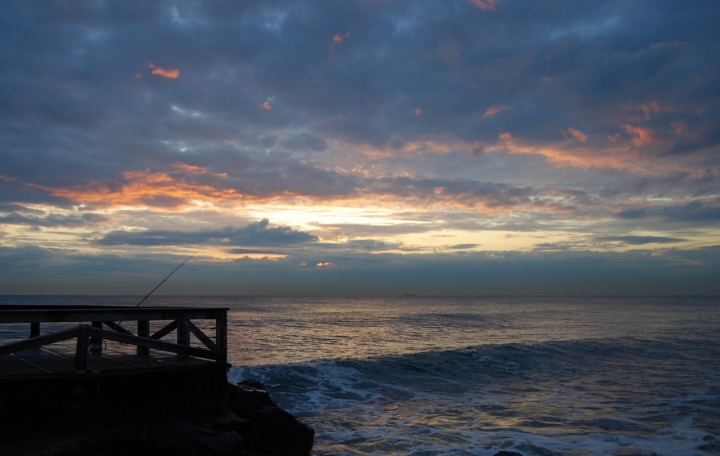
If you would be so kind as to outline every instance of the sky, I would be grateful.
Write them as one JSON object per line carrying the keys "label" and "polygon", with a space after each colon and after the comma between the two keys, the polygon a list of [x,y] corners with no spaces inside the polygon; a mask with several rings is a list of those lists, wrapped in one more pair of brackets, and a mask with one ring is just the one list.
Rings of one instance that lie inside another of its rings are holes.
{"label": "sky", "polygon": [[0,294],[145,294],[190,255],[195,255],[157,292],[166,294],[341,295],[628,294],[720,294],[720,27],[720,3],[715,1],[475,0],[241,1],[105,1],[49,2],[5,1],[0,12]]}

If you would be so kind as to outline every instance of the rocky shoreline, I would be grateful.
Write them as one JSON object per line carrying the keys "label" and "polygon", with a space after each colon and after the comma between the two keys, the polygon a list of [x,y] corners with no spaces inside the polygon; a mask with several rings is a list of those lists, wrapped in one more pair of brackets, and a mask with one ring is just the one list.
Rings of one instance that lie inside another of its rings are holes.
{"label": "rocky shoreline", "polygon": [[275,404],[268,389],[259,382],[250,380],[236,384],[228,383],[228,407],[223,413],[212,416],[179,415],[174,413],[148,419],[140,416],[131,423],[115,423],[111,425],[85,426],[62,426],[50,431],[40,428],[19,433],[1,445],[3,456],[23,455],[44,456],[259,456],[306,456],[312,449],[315,431]]}
{"label": "rocky shoreline", "polygon": [[[118,426],[84,431],[75,436],[58,441],[40,451],[24,451],[21,445],[8,452],[3,452],[4,456],[22,455],[44,456],[309,456],[313,446],[315,431],[275,404],[269,391],[261,382],[250,380],[235,384],[228,383],[228,407],[224,413],[212,417],[180,416],[170,414],[158,419],[132,426]],[[523,456],[514,451],[499,451],[493,456]]]}

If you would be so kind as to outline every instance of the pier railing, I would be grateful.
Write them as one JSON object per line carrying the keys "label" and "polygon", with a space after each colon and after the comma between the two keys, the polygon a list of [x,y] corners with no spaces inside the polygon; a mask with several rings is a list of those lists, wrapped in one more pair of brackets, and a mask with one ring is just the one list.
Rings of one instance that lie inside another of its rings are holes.
{"label": "pier railing", "polygon": [[[83,373],[86,369],[88,354],[102,355],[103,340],[137,346],[137,355],[148,356],[151,349],[174,353],[179,357],[193,357],[211,360],[227,365],[227,308],[154,307],[134,308],[118,306],[51,306],[8,305],[0,307],[0,324],[29,324],[29,338],[0,346],[0,356],[14,353],[76,338],[75,370]],[[42,323],[79,323],[75,327],[46,334],[41,334]],[[215,320],[215,340],[207,336],[192,320]],[[159,330],[150,335],[150,321],[170,321]],[[172,331],[176,331],[176,343],[160,340]],[[191,335],[195,337],[205,348],[191,347]],[[132,322],[136,323],[136,333],[127,329]]]}

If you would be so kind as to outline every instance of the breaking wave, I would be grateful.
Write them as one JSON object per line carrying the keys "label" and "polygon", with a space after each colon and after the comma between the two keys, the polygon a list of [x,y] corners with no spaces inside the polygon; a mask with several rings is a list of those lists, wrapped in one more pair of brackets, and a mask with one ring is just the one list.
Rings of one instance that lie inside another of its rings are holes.
{"label": "breaking wave", "polygon": [[623,338],[612,339],[473,346],[456,350],[432,351],[367,359],[344,359],[231,368],[230,380],[256,378],[269,386],[277,402],[316,428],[316,454],[409,454],[418,455],[451,454],[491,455],[502,449],[518,451],[525,455],[631,455],[672,454],[697,455],[720,454],[720,347],[700,340],[671,338],[650,340]]}

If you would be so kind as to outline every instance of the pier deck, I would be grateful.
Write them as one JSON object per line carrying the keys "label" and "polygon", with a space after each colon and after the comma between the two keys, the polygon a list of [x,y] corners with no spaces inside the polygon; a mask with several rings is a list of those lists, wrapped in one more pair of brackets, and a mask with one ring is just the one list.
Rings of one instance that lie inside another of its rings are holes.
{"label": "pier deck", "polygon": [[5,424],[9,423],[38,425],[68,421],[96,420],[100,417],[145,416],[149,414],[182,411],[196,413],[209,413],[223,409],[226,403],[227,339],[227,308],[161,307],[135,308],[112,306],[24,306],[0,306],[0,420]]}
{"label": "pier deck", "polygon": [[[74,361],[76,348],[71,344],[58,343],[51,346],[28,350],[15,354],[0,356],[0,379],[14,379],[43,378],[57,376],[72,376],[77,375]],[[194,358],[181,358],[171,353],[158,353],[152,352],[144,357],[111,348],[107,348],[101,355],[88,354],[87,361],[87,370],[91,375],[114,374],[139,372],[151,370],[168,370],[206,367],[215,363],[210,361]]]}

